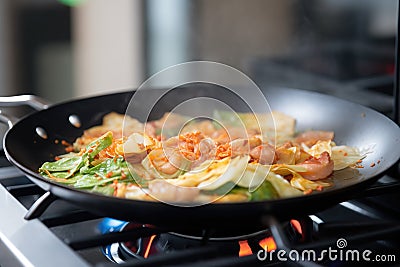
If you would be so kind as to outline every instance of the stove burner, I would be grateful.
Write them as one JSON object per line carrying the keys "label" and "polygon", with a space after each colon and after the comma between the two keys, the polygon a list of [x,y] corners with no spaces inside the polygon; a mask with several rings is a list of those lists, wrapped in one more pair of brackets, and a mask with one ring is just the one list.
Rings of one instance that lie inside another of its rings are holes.
{"label": "stove burner", "polygon": [[[140,260],[177,251],[183,251],[186,249],[210,246],[222,250],[229,255],[246,256],[262,249],[274,250],[276,246],[269,229],[255,231],[249,227],[246,233],[239,229],[234,230],[230,229],[206,230],[194,232],[195,231],[170,232],[165,232],[158,234],[152,234],[139,237],[129,241],[116,243],[103,247],[103,252],[112,262],[121,263],[131,259],[136,259]],[[111,219],[107,219],[103,222],[103,226],[108,224],[109,229],[101,232],[105,233],[119,231],[121,232],[134,231],[148,226],[132,222],[123,222]],[[299,225],[292,223],[293,219],[290,223],[286,223],[284,228],[290,239],[298,241],[302,238],[299,229]]]}

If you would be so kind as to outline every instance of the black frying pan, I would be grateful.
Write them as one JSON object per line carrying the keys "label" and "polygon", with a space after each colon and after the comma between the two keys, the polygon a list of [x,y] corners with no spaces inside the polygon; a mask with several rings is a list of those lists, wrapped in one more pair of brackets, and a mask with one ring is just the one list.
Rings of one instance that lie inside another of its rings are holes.
{"label": "black frying pan", "polygon": [[[279,110],[296,118],[298,131],[311,129],[334,130],[336,143],[360,147],[372,146],[372,152],[363,162],[364,168],[349,172],[338,172],[335,178],[335,186],[327,190],[299,197],[257,202],[243,203],[211,204],[188,208],[171,206],[163,203],[122,199],[84,192],[52,182],[40,176],[37,171],[43,162],[53,160],[55,155],[64,153],[64,147],[60,144],[55,144],[54,139],[64,139],[72,143],[87,128],[101,123],[103,116],[112,111],[124,113],[133,93],[131,92],[111,94],[72,101],[52,106],[21,119],[8,131],[4,139],[4,149],[9,161],[18,167],[34,182],[47,191],[62,199],[66,200],[99,215],[125,220],[152,224],[160,226],[174,226],[183,225],[197,228],[216,227],[238,227],[259,225],[264,215],[272,214],[280,218],[288,218],[317,212],[349,198],[378,179],[381,175],[400,158],[400,129],[396,124],[382,114],[363,106],[321,94],[291,89],[276,89],[264,92],[273,110]],[[164,101],[158,103],[151,116],[157,118],[183,100],[198,96],[208,96],[220,99],[230,105],[239,105],[234,98],[220,89],[194,85],[186,88],[173,90]],[[69,115],[78,115],[82,126],[78,129],[69,122]],[[47,134],[47,139],[41,138],[36,131],[37,126],[43,128]],[[374,168],[369,166],[375,162]],[[155,90],[149,90],[149,95]]]}

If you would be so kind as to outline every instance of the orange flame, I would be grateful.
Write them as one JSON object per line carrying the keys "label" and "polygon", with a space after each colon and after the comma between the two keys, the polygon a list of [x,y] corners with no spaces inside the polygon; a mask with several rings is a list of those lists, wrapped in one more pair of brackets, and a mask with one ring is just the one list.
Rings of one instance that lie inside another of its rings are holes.
{"label": "orange flame", "polygon": [[[259,243],[259,245],[265,250],[269,252],[277,249],[277,247],[273,237],[269,237],[262,239]],[[253,252],[246,239],[242,241],[239,241],[240,251],[239,250],[239,255],[240,257],[249,255],[253,254]],[[289,221],[293,227],[299,234],[303,235],[303,233],[301,225],[299,221],[293,219]]]}
{"label": "orange flame", "polygon": [[264,239],[259,242],[260,246],[265,250],[267,250],[269,252],[275,250],[276,250],[277,247],[275,242],[273,238],[272,237],[268,237]]}
{"label": "orange flame", "polygon": [[240,257],[247,256],[252,254],[252,251],[249,245],[248,244],[247,240],[243,240],[245,241],[239,241],[240,250],[239,251],[239,255]]}
{"label": "orange flame", "polygon": [[[271,237],[267,237],[259,242],[259,244],[261,247],[269,252],[273,250],[276,250],[276,244],[273,238]],[[239,250],[239,255],[240,257],[247,256],[253,254],[253,252],[248,244],[247,240],[243,240],[245,241],[239,241],[240,251]]]}

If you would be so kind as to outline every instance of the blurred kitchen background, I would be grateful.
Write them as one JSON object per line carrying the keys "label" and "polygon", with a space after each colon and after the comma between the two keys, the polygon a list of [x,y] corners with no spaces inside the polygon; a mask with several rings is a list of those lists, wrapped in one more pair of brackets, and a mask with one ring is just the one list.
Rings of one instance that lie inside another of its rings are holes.
{"label": "blurred kitchen background", "polygon": [[35,94],[56,102],[76,97],[105,93],[138,87],[146,78],[168,66],[192,60],[207,60],[220,62],[235,67],[251,77],[260,87],[285,86],[326,92],[371,106],[386,113],[391,101],[397,10],[397,1],[393,0],[221,0],[63,0],[0,0],[0,95]]}

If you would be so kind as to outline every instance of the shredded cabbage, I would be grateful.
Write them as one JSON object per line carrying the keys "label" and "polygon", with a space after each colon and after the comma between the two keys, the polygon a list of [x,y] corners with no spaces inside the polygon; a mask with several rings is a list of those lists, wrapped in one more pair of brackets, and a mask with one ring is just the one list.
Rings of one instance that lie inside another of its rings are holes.
{"label": "shredded cabbage", "polygon": [[365,157],[365,155],[362,155],[358,149],[354,147],[346,146],[334,146],[336,147],[332,147],[332,153],[331,158],[334,162],[334,171],[343,169],[347,167],[349,167],[356,164],[357,162]]}
{"label": "shredded cabbage", "polygon": [[317,143],[310,148],[308,148],[303,142],[302,147],[304,150],[306,152],[312,156],[318,158],[320,157],[323,152],[328,152],[331,157],[332,153],[332,150],[331,141],[318,141]]}
{"label": "shredded cabbage", "polygon": [[291,186],[291,184],[285,179],[280,175],[272,172],[269,172],[266,178],[273,186],[281,198],[282,197],[292,197],[299,196],[303,194],[302,191],[299,190]]}

